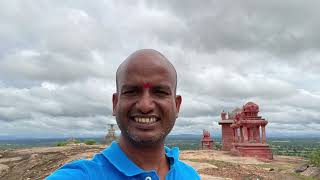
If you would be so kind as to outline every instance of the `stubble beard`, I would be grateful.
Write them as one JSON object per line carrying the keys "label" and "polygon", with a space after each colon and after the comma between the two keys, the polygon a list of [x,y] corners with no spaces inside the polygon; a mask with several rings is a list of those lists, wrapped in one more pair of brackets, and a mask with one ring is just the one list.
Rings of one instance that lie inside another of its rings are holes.
{"label": "stubble beard", "polygon": [[139,146],[146,145],[154,145],[163,143],[167,135],[168,134],[163,131],[159,134],[155,136],[154,136],[150,139],[145,140],[139,136],[133,134],[128,131],[130,130],[127,130],[125,135],[130,142],[135,145],[141,145]]}
{"label": "stubble beard", "polygon": [[127,128],[123,127],[121,123],[117,120],[117,123],[121,132],[121,137],[122,135],[124,139],[128,141],[133,145],[138,146],[150,146],[155,145],[164,144],[165,139],[167,136],[171,131],[175,123],[175,119],[172,123],[169,128],[167,128],[151,138],[152,139],[144,139],[141,137],[130,132],[129,128]]}

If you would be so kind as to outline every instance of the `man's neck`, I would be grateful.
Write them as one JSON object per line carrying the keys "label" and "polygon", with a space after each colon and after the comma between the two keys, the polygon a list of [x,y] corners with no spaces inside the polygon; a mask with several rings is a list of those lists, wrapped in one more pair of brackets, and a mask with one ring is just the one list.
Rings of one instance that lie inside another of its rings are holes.
{"label": "man's neck", "polygon": [[131,143],[127,140],[121,136],[119,142],[119,144],[121,148],[129,158],[131,160],[138,166],[142,169],[145,170],[156,170],[161,179],[164,179],[165,176],[169,170],[169,164],[166,157],[164,148],[164,144],[163,142],[158,144],[142,146],[136,145]]}

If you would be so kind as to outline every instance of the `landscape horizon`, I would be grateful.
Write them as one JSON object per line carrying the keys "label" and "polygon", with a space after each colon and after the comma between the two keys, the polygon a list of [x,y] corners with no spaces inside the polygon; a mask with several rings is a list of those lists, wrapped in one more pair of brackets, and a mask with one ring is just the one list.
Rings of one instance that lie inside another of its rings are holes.
{"label": "landscape horizon", "polygon": [[[275,137],[268,137],[267,142],[270,146],[272,150],[274,155],[282,155],[295,156],[308,157],[311,152],[317,149],[320,145],[320,137],[316,136],[315,137],[307,136],[279,136]],[[0,139],[0,150],[9,149],[29,148],[38,147],[53,147],[60,146],[61,142],[67,142],[71,139],[76,140],[78,143],[83,142],[90,140],[94,142],[94,144],[105,144],[105,140],[104,137],[68,137],[46,138],[22,138]],[[180,134],[178,135],[169,135],[165,141],[165,145],[172,147],[178,147],[182,150],[196,150],[200,149],[200,141],[202,137],[201,135],[189,134]],[[214,149],[221,150],[221,136],[213,136],[214,144]]]}
{"label": "landscape horizon", "polygon": [[[73,135],[75,136],[69,135],[65,136],[61,135],[53,136],[44,136],[40,137],[32,136],[16,136],[12,135],[4,136],[0,136],[0,140],[6,140],[25,139],[55,139],[74,138],[104,138],[105,134],[103,135],[95,135],[91,136],[85,135],[84,136],[78,135]],[[319,134],[313,133],[296,133],[292,134],[282,133],[271,133],[266,135],[267,138],[290,138],[288,139],[295,138],[301,139],[306,138],[311,138],[320,139],[320,131]],[[202,136],[202,134],[184,133],[180,133],[182,134],[169,134],[167,138],[177,137],[178,138],[192,138],[190,139],[199,138],[199,140]],[[211,132],[211,137],[214,138],[221,138],[221,132],[213,134]],[[117,136],[119,136],[119,133],[116,133]]]}

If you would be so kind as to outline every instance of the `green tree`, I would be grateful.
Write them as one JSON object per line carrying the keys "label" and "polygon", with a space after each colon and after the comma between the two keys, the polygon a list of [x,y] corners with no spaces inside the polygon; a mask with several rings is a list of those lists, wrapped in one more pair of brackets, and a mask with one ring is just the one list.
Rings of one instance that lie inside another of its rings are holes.
{"label": "green tree", "polygon": [[320,147],[317,148],[317,149],[312,152],[311,153],[309,157],[309,159],[310,163],[316,166],[320,167]]}

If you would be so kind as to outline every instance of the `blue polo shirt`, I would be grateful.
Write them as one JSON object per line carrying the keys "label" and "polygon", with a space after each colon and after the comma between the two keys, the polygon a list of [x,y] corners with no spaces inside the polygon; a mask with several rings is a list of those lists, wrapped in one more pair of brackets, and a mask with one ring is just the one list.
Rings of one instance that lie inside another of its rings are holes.
{"label": "blue polo shirt", "polygon": [[[159,178],[155,170],[146,171],[138,167],[135,163],[130,160],[120,147],[117,142],[112,142],[110,147],[95,155],[92,160],[79,160],[66,164],[46,178],[46,180],[63,180],[67,179],[78,180],[119,180],[117,179],[124,180],[128,179],[133,180],[158,180]],[[186,164],[179,160],[179,149],[177,148],[170,149],[167,147],[165,147],[165,151],[170,163],[170,169],[166,176],[166,180],[180,179],[183,180],[196,180],[200,179],[200,178],[196,171],[190,166]]]}

